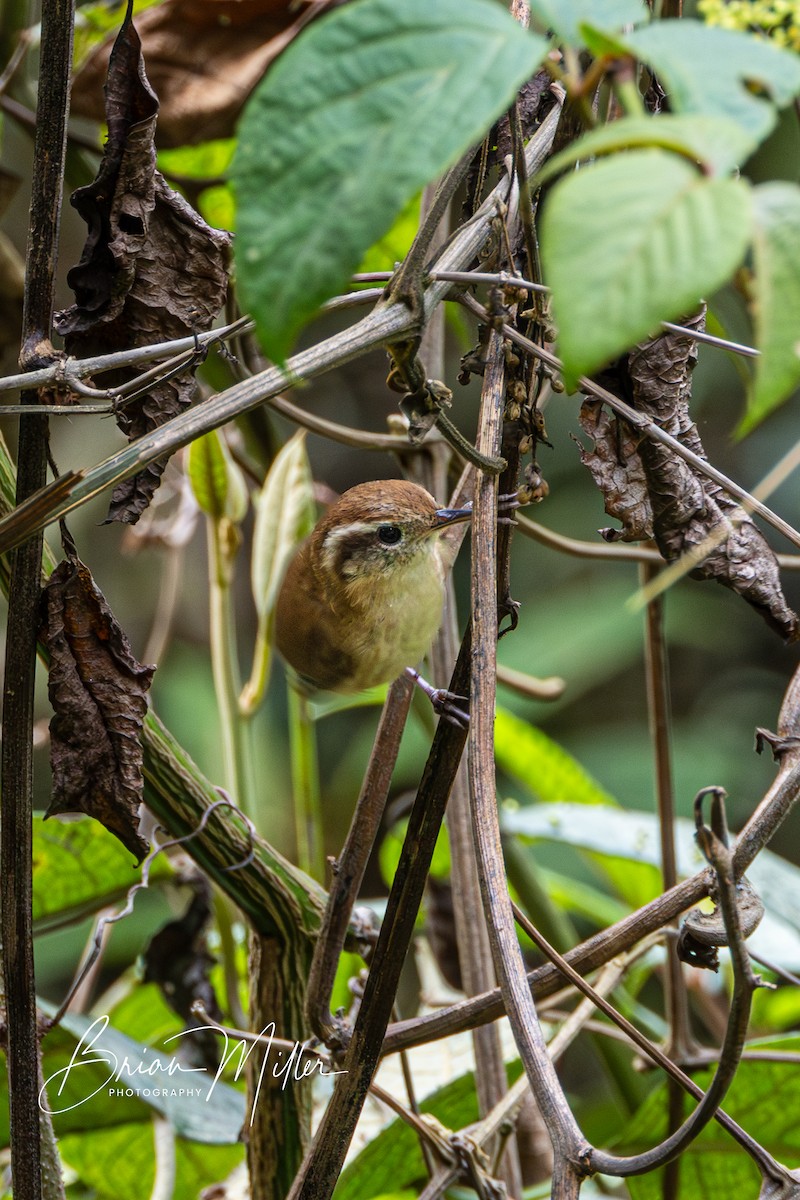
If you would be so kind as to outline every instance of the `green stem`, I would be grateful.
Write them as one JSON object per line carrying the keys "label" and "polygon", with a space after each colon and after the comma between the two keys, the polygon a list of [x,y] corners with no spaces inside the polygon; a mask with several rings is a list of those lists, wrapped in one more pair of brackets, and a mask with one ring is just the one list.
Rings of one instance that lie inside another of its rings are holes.
{"label": "green stem", "polygon": [[625,114],[630,117],[641,116],[645,114],[645,106],[635,75],[631,70],[618,73],[614,81],[614,89],[618,100]]}
{"label": "green stem", "polygon": [[298,859],[298,864],[303,871],[320,881],[324,881],[325,869],[324,847],[315,726],[307,698],[290,682],[288,690],[291,767]]}
{"label": "green stem", "polygon": [[247,1019],[243,1010],[239,994],[239,975],[237,969],[237,947],[234,929],[234,922],[236,911],[232,902],[221,890],[216,889],[214,895],[214,909],[221,945],[226,1002],[231,1019],[238,1028],[246,1028]]}
{"label": "green stem", "polygon": [[232,551],[230,539],[230,523],[225,518],[218,520],[210,519],[208,524],[210,600],[210,643],[214,684],[220,718],[223,752],[225,785],[236,804],[252,819],[256,818],[251,725],[241,716],[238,699],[241,685],[238,661],[236,631],[231,592],[232,572]]}

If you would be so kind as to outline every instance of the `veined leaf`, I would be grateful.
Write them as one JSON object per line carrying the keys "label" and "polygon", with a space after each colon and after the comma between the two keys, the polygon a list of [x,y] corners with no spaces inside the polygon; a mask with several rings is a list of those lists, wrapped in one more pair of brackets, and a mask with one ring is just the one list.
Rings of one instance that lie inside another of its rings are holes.
{"label": "veined leaf", "polygon": [[751,233],[751,190],[739,179],[707,179],[684,160],[660,150],[641,150],[618,155],[580,170],[558,183],[548,198],[543,217],[541,243],[545,280],[552,288],[560,354],[568,387],[574,387],[580,375],[590,373],[652,332],[661,321],[678,318],[727,281],[744,256]]}
{"label": "veined leaf", "polygon": [[312,23],[275,62],[245,108],[232,174],[237,196],[237,255],[239,283],[268,355],[281,362],[304,323],[343,282],[412,196],[481,137],[492,121],[508,106],[518,86],[533,74],[548,49],[546,41],[522,29],[500,6],[487,0],[410,0],[355,0]]}
{"label": "veined leaf", "polygon": [[[99,1088],[116,1100],[116,1087],[121,1089],[121,1098],[131,1091],[146,1104],[168,1118],[178,1133],[195,1141],[211,1144],[232,1144],[237,1142],[245,1114],[245,1097],[229,1085],[216,1081],[215,1071],[202,1068],[175,1067],[180,1046],[180,1035],[164,1049],[143,1046],[111,1026],[105,1015],[94,1020],[84,1015],[68,1013],[61,1019],[61,1029],[74,1038],[73,1058],[67,1059],[62,1067],[47,1062],[45,1079],[49,1109],[54,1113],[73,1111],[88,1101]],[[238,1046],[234,1043],[224,1052],[224,1040],[220,1039],[221,1054],[234,1052],[231,1061],[235,1067],[239,1061]]]}
{"label": "veined leaf", "polygon": [[[670,105],[673,112],[724,116],[737,122],[760,142],[774,127],[777,117],[776,109],[786,106],[800,90],[800,58],[768,41],[737,31],[708,26],[691,19],[659,21],[625,36],[624,40],[634,54],[654,69],[667,92]],[[752,85],[767,95],[758,95]]]}
{"label": "veined leaf", "polygon": [[753,193],[755,217],[754,253],[755,265],[752,305],[760,357],[756,363],[755,380],[746,415],[739,428],[739,433],[745,433],[753,428],[790,395],[800,382],[800,328],[798,324],[800,309],[800,188],[788,182],[775,182],[755,188]]}
{"label": "veined leaf", "polygon": [[[778,1161],[791,1165],[797,1161],[797,1126],[798,1084],[796,1063],[791,1061],[773,1062],[744,1059],[739,1065],[733,1082],[724,1102],[724,1110],[732,1119],[745,1126],[749,1136],[766,1148]],[[681,1155],[680,1197],[684,1200],[704,1200],[711,1196],[756,1196],[763,1181],[754,1162],[715,1121],[711,1121]],[[653,1091],[628,1123],[616,1152],[626,1154],[637,1153],[658,1143],[668,1132],[665,1082]],[[663,1194],[662,1179],[663,1169],[629,1179],[628,1186],[633,1200],[658,1200]],[[749,1041],[745,1049],[771,1049],[796,1055],[800,1046],[797,1034],[782,1037]],[[696,1073],[694,1077],[700,1088],[707,1089],[713,1074],[712,1069]],[[695,1103],[686,1097],[684,1113],[688,1115]]]}
{"label": "veined leaf", "polygon": [[[130,854],[116,838],[97,822],[83,820],[66,823],[51,820],[46,823],[40,815],[35,815],[33,821],[33,853],[34,919],[37,923],[37,932],[46,929],[49,923],[69,915],[94,912],[125,896],[127,891],[139,878],[139,872],[132,866]],[[150,876],[171,871],[166,858],[162,854],[153,865]]]}

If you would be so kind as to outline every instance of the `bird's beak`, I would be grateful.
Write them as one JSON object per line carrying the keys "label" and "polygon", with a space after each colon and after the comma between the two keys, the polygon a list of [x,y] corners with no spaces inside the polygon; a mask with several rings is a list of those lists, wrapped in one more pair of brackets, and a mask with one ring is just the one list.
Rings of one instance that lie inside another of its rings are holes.
{"label": "bird's beak", "polygon": [[436,511],[434,528],[438,530],[444,527],[471,520],[473,515],[472,506],[456,509],[441,509]]}

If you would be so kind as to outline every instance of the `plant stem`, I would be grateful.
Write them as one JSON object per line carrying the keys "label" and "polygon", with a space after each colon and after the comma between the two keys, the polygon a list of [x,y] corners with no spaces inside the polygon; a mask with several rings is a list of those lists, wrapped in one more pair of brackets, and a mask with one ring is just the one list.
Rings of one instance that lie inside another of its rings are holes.
{"label": "plant stem", "polygon": [[241,717],[238,700],[241,684],[238,660],[236,630],[232,599],[232,553],[228,535],[231,528],[229,520],[208,520],[210,603],[210,643],[214,684],[219,711],[226,787],[237,804],[251,819],[255,819],[255,791],[250,723]]}
{"label": "plant stem", "polygon": [[[40,1069],[33,953],[32,902],[33,714],[43,537],[40,533],[14,555],[11,570],[2,730],[2,823],[0,827],[0,903],[2,907],[2,966],[5,989],[12,1173],[16,1200],[41,1200],[44,1187],[48,1197],[64,1196],[60,1171],[50,1152],[45,1176],[42,1171],[40,1122],[49,1122],[38,1105]],[[74,13],[71,0],[43,0],[41,61],[23,310],[21,366],[26,369],[37,367],[52,355],[50,341],[63,181]],[[43,486],[46,478],[48,425],[46,416],[28,415],[20,418],[17,499],[19,503]],[[8,36],[21,13],[15,4],[2,31]],[[40,396],[28,390],[21,395],[22,403],[35,404]],[[45,1145],[52,1152],[52,1129],[45,1123]]]}
{"label": "plant stem", "polygon": [[315,725],[307,698],[289,682],[288,691],[291,770],[298,858],[298,866],[320,882],[324,882],[325,868],[324,845]]}

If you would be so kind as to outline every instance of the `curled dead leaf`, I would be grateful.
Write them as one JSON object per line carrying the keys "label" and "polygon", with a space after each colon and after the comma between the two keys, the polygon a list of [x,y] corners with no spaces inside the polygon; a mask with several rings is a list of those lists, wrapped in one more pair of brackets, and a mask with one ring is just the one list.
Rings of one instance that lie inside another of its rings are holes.
{"label": "curled dead leaf", "polygon": [[[704,557],[691,573],[694,578],[713,579],[738,593],[788,642],[798,638],[798,616],[789,608],[782,593],[776,557],[750,515],[717,484],[660,442],[633,434],[626,421],[600,414],[598,404],[588,401],[581,412],[582,425],[596,443],[591,451],[582,450],[581,456],[604,495],[606,511],[622,521],[623,529],[603,536],[631,540],[652,536],[664,558],[670,562],[707,543]],[[697,344],[691,334],[669,331],[640,343],[616,367],[616,383],[637,409],[702,458],[707,457],[690,412],[691,374],[697,358]],[[683,323],[691,328],[703,328],[704,310]]]}
{"label": "curled dead leaf", "polygon": [[[56,326],[70,355],[81,357],[166,341],[209,329],[224,304],[227,289],[231,234],[209,227],[187,202],[170,188],[155,167],[154,137],[159,103],[146,77],[139,36],[127,16],[112,51],[105,91],[108,139],[96,181],[74,192],[72,203],[86,222],[89,231],[80,263],[69,272],[68,281],[76,296],[76,304],[56,315]],[[131,441],[143,435],[189,406],[196,386],[191,371],[173,379],[160,382],[120,407],[116,420]],[[163,459],[114,489],[108,518],[134,524],[149,502],[164,470]],[[124,370],[105,378],[111,387],[128,381],[133,374]]]}
{"label": "curled dead leaf", "polygon": [[155,668],[139,663],[132,653],[128,640],[93,580],[89,569],[76,557],[68,557],[57,566],[44,589],[41,639],[50,657],[48,688],[54,714],[50,724],[53,794],[46,816],[82,812],[98,820],[141,861],[149,847],[138,831],[143,789],[141,733],[147,708],[147,694]]}

